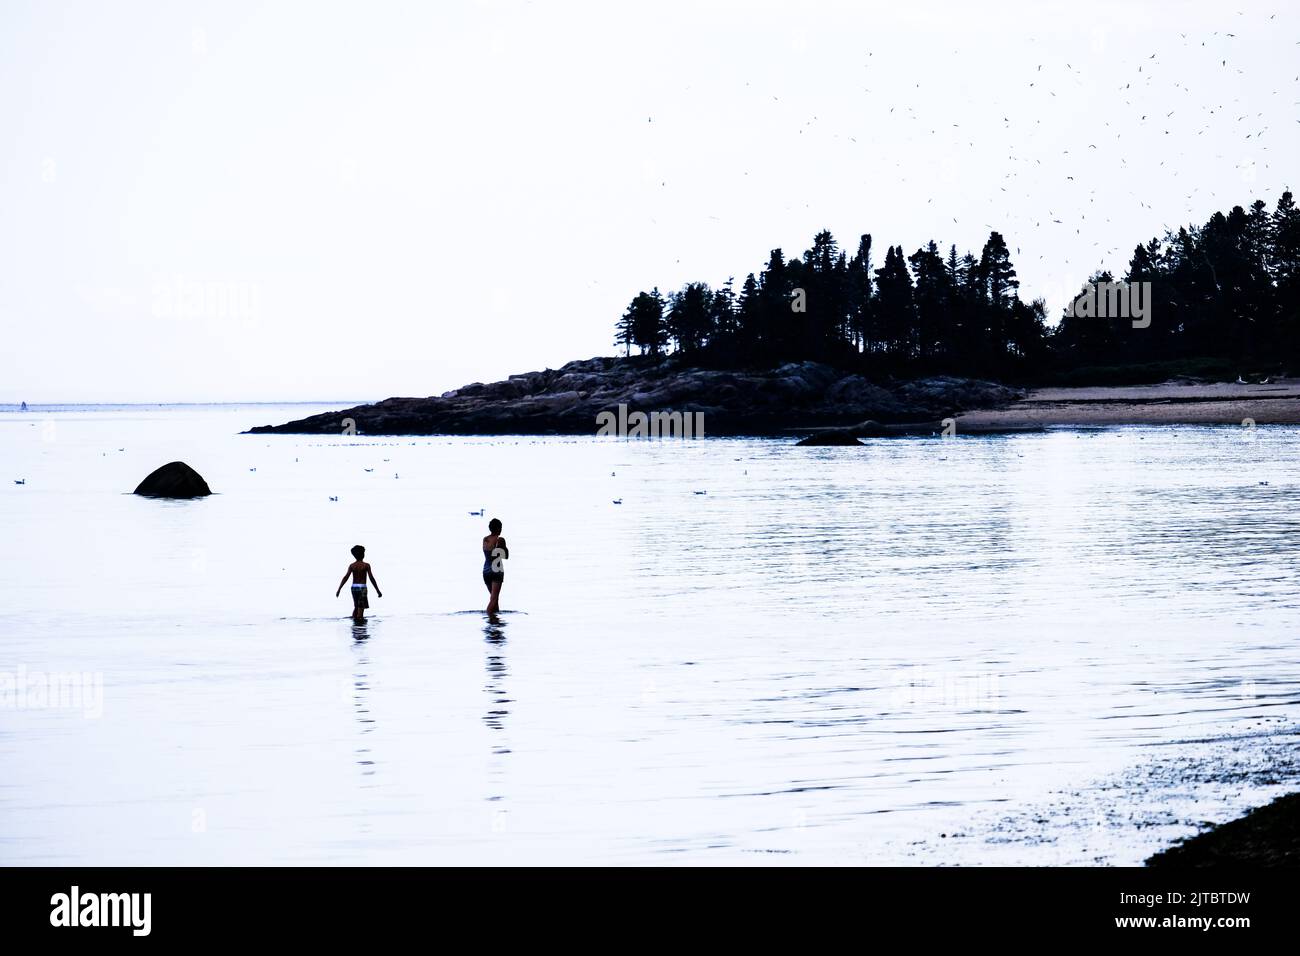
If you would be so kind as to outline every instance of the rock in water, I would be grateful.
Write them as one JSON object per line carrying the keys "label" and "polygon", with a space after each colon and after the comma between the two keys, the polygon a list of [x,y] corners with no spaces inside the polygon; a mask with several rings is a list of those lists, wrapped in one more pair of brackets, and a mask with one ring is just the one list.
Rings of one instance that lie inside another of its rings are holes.
{"label": "rock in water", "polygon": [[796,443],[799,446],[817,447],[822,446],[858,446],[863,445],[851,431],[843,430],[828,430],[808,436]]}
{"label": "rock in water", "polygon": [[135,490],[134,494],[151,497],[174,498],[186,499],[207,496],[213,494],[201,475],[184,462],[174,461],[158,468],[144,479]]}

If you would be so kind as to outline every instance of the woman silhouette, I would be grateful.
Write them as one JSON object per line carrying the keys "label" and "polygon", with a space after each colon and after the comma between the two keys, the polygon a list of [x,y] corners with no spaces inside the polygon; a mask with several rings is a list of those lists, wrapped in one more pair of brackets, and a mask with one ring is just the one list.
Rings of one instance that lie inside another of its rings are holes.
{"label": "woman silhouette", "polygon": [[505,539],[501,536],[502,522],[494,517],[489,523],[489,534],[482,539],[482,548],[484,556],[483,579],[490,595],[486,610],[487,614],[496,614],[499,610],[499,596],[504,580],[504,572],[503,561],[509,558],[509,552]]}

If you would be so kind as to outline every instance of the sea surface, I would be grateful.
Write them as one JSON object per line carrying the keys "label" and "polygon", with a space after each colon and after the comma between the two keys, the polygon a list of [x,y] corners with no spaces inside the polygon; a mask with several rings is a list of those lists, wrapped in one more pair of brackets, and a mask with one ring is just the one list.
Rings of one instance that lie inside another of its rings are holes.
{"label": "sea surface", "polygon": [[[1069,430],[1001,437],[893,438],[854,448],[800,448],[779,440],[660,440],[239,435],[240,430],[328,410],[318,406],[69,406],[0,413],[0,864],[1133,864],[1175,839],[1297,787],[1296,718],[1300,703],[1300,429],[1181,427]],[[217,494],[197,501],[144,500],[129,493],[155,467],[178,458],[198,469]],[[383,594],[359,628],[335,590],[357,542],[366,546]],[[495,515],[511,547],[499,621],[486,619],[480,540]]]}

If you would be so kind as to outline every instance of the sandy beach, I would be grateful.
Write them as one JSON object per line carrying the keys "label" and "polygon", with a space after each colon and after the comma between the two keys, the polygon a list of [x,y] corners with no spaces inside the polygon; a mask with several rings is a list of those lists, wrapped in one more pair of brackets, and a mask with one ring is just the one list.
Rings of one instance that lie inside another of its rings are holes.
{"label": "sandy beach", "polygon": [[1155,385],[1115,387],[1046,388],[1031,390],[1023,399],[1002,408],[973,410],[958,417],[958,431],[964,425],[981,428],[1051,426],[1085,426],[1195,424],[1219,424],[1240,426],[1249,421],[1259,424],[1300,424],[1300,379],[1288,378],[1261,384],[1169,382]]}

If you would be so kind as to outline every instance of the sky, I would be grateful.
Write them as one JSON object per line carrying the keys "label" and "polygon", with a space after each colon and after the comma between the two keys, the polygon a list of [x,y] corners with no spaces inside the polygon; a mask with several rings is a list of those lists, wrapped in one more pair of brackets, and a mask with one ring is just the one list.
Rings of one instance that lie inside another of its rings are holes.
{"label": "sky", "polygon": [[760,270],[773,247],[798,256],[825,227],[852,253],[860,233],[872,233],[878,267],[891,243],[911,252],[931,239],[978,254],[991,228],[1006,236],[1026,299],[1044,296],[1054,317],[1096,268],[1123,272],[1134,244],[1261,197],[1270,205],[1300,178],[1300,5],[1291,2],[1149,3],[549,2],[21,2],[0,6],[0,403],[357,400],[431,393],[615,351],[613,325],[637,291],[701,280],[715,285]]}

